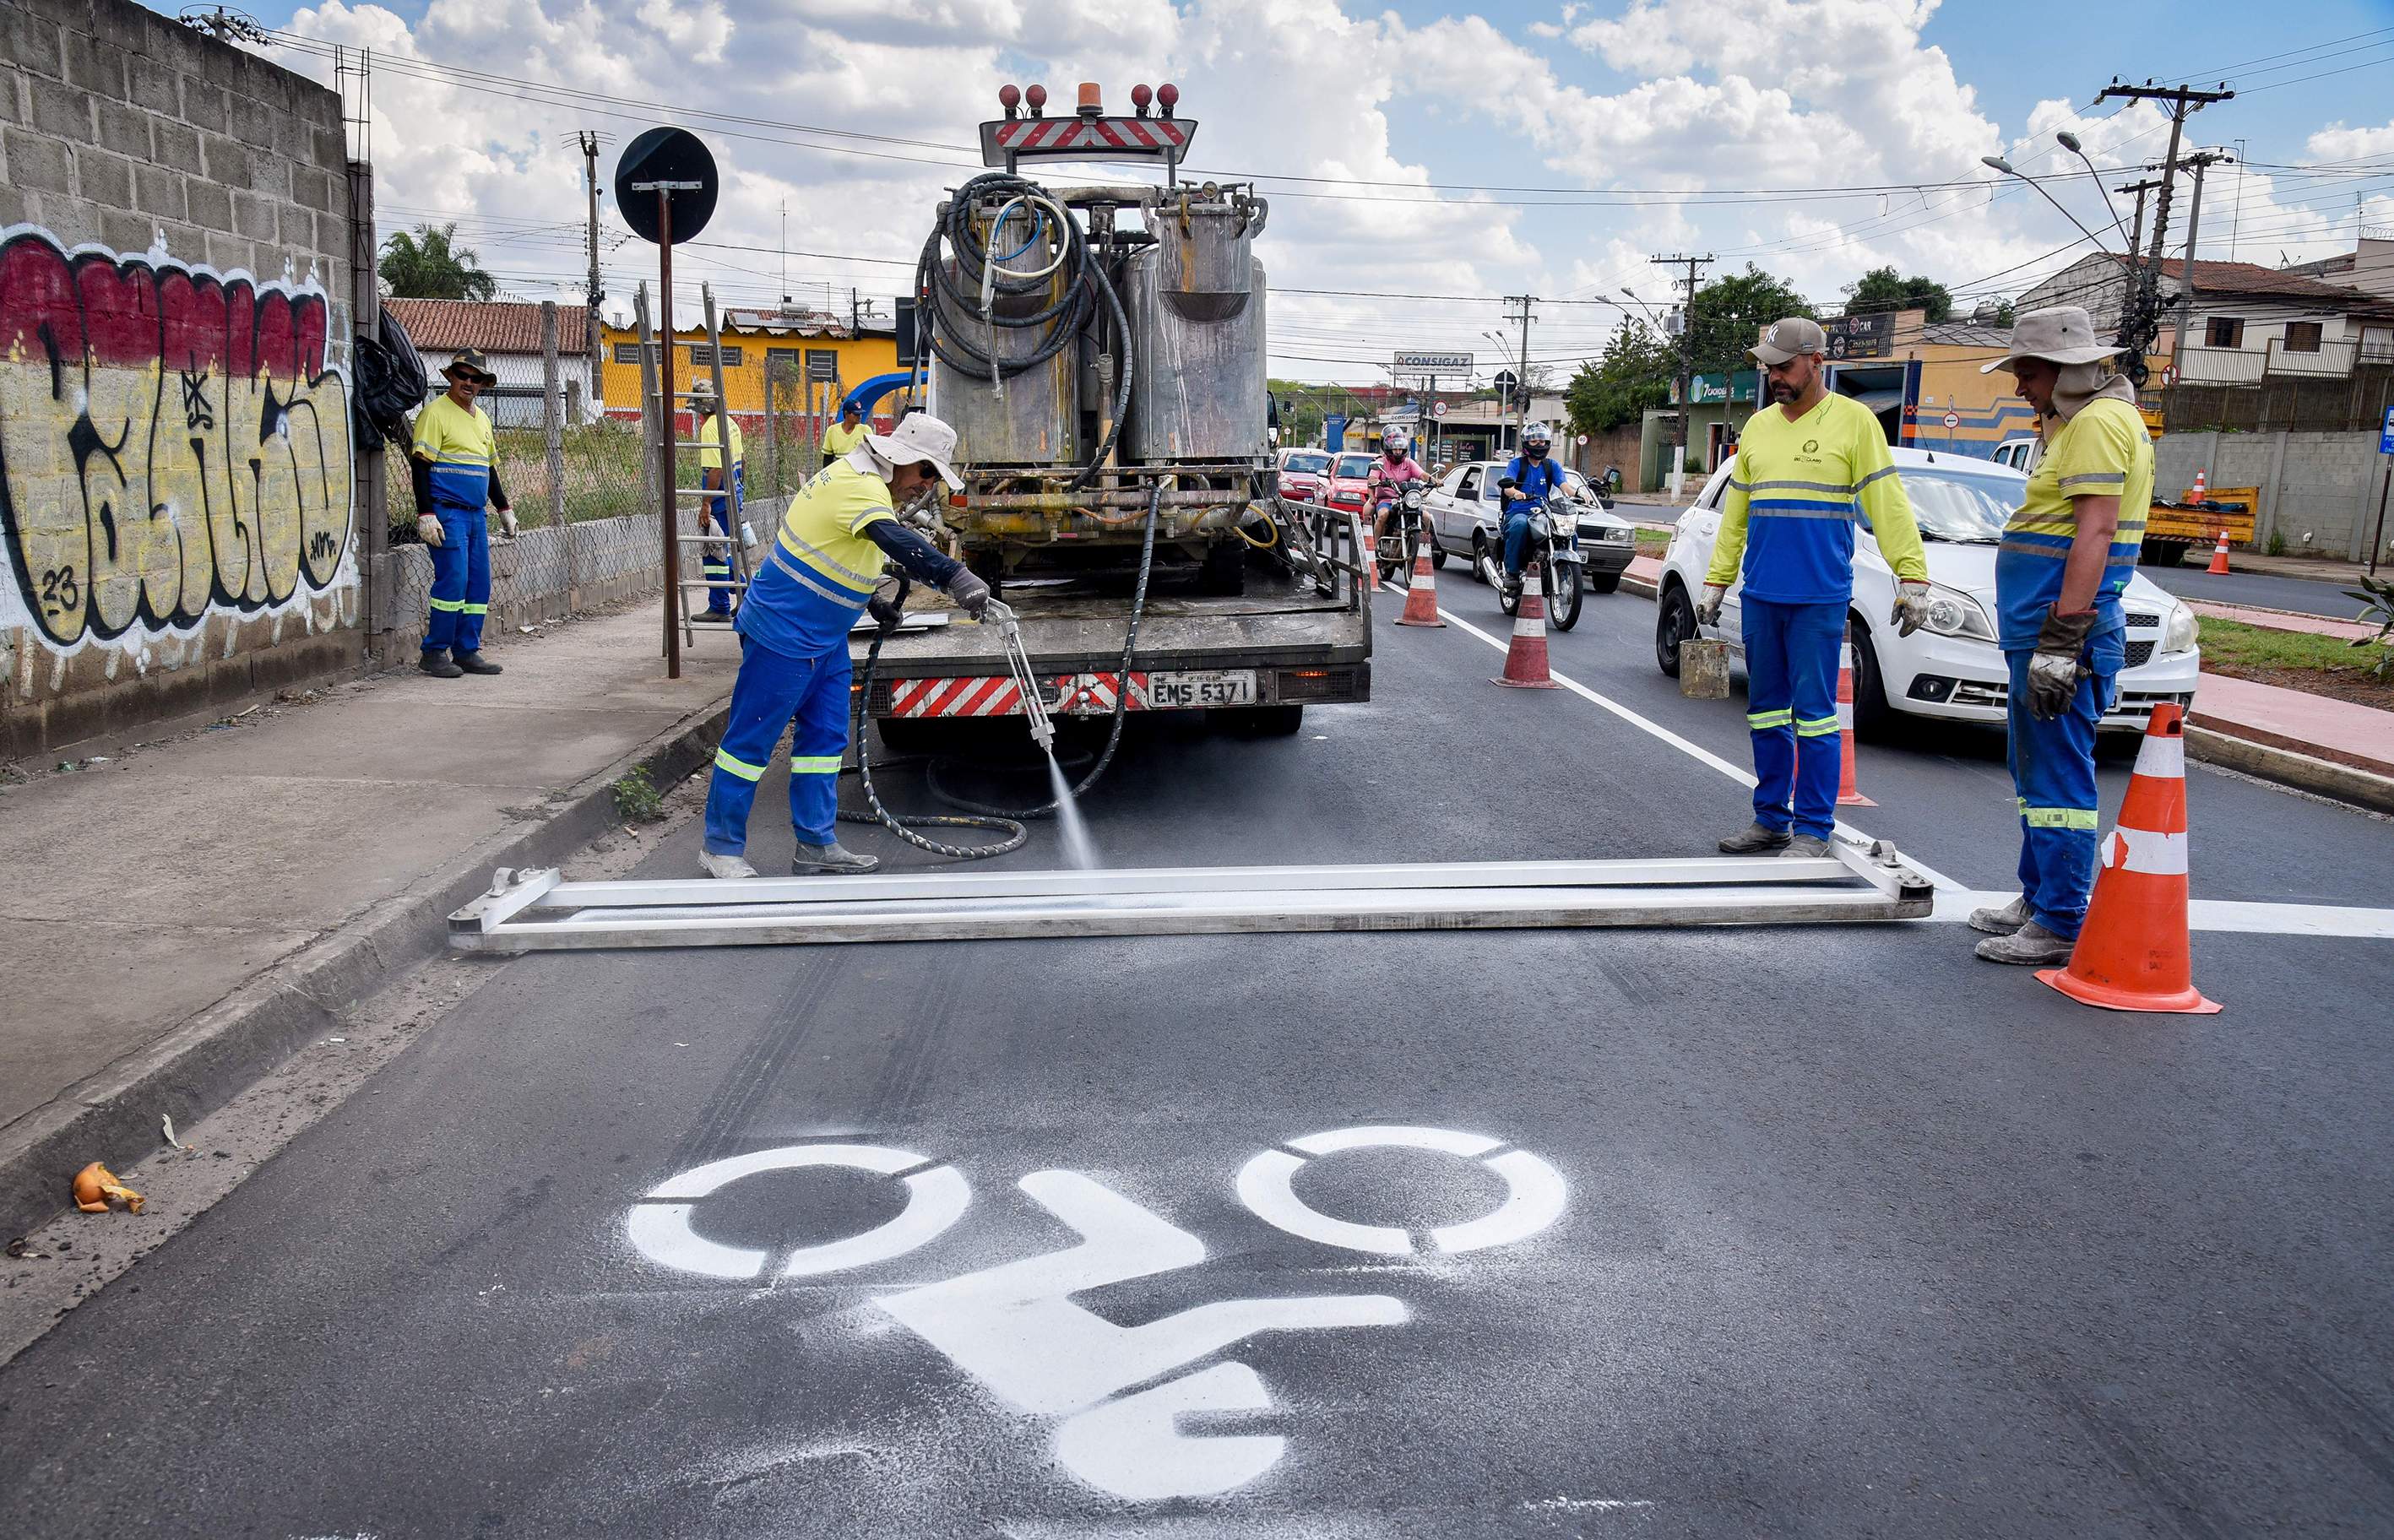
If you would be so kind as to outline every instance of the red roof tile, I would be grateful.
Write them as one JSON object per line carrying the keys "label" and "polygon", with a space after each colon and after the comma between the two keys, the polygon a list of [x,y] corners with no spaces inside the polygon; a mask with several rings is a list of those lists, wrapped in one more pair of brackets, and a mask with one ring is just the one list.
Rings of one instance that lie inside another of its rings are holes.
{"label": "red roof tile", "polygon": [[[2194,265],[2194,286],[2198,294],[2308,298],[2362,307],[2377,303],[2375,296],[2350,286],[2330,283],[2307,274],[2249,263],[2198,259]],[[2183,282],[2185,267],[2182,258],[2164,261],[2162,279],[2173,288]],[[2117,258],[2124,268],[2126,258]]]}
{"label": "red roof tile", "polygon": [[[419,348],[443,352],[473,346],[492,353],[539,355],[542,351],[541,306],[535,303],[393,298],[384,300]],[[557,311],[559,346],[562,352],[579,354],[584,349],[585,307],[559,305]]]}

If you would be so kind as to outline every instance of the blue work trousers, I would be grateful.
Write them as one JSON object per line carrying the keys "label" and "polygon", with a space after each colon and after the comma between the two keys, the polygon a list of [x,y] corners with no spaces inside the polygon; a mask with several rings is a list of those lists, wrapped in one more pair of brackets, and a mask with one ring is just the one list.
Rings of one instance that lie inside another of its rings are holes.
{"label": "blue work trousers", "polygon": [[[735,467],[731,477],[732,496],[707,498],[702,532],[737,537],[737,506],[744,501],[744,480],[740,467]],[[710,542],[703,546],[703,573],[710,584],[728,584],[732,578],[731,546]],[[705,608],[710,614],[730,615],[732,612],[731,592],[729,587],[709,586]]]}
{"label": "blue work trousers", "polygon": [[2074,941],[2083,926],[2094,879],[2098,836],[2098,805],[2095,761],[2098,722],[2112,702],[2116,676],[2093,674],[2083,678],[2070,707],[2053,720],[2039,720],[2030,709],[2028,673],[2032,650],[2006,652],[2009,673],[2007,751],[2021,822],[2020,884],[2033,922],[2058,937]]}
{"label": "blue work trousers", "polygon": [[743,854],[756,789],[785,730],[795,721],[788,790],[792,822],[798,841],[818,847],[834,843],[839,770],[848,739],[852,665],[844,636],[835,647],[813,658],[791,657],[746,638],[732,693],[725,734],[716,757],[705,812],[704,848],[712,854]]}
{"label": "blue work trousers", "polygon": [[491,588],[491,576],[486,511],[436,504],[434,511],[441,525],[443,544],[427,547],[433,570],[428,629],[422,646],[425,651],[449,649],[468,653],[480,651]]}
{"label": "blue work trousers", "polygon": [[1532,539],[1531,527],[1532,515],[1536,510],[1533,505],[1520,504],[1508,510],[1504,520],[1503,550],[1506,572],[1509,578],[1519,578],[1529,559]]}
{"label": "blue work trousers", "polygon": [[1848,610],[1844,602],[1782,603],[1748,597],[1742,601],[1743,634],[1748,677],[1748,719],[1757,783],[1753,803],[1755,820],[1766,828],[1829,838],[1833,833],[1842,756],[1835,694]]}

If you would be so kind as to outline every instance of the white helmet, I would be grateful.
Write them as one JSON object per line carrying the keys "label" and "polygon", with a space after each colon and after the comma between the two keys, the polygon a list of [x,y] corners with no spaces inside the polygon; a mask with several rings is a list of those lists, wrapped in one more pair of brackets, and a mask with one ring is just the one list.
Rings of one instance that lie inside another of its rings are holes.
{"label": "white helmet", "polygon": [[1411,441],[1409,433],[1401,428],[1393,428],[1387,430],[1383,437],[1383,449],[1403,452],[1410,447]]}
{"label": "white helmet", "polygon": [[1534,421],[1526,425],[1522,433],[1523,442],[1551,442],[1551,434],[1547,425],[1543,422]]}

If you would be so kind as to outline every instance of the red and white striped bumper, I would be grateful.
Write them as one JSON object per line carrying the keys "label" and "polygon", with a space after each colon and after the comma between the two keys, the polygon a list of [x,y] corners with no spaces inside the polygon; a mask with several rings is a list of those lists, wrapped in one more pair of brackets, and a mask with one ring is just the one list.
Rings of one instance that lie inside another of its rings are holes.
{"label": "red and white striped bumper", "polygon": [[[959,717],[990,717],[1023,715],[1020,687],[1010,677],[968,677],[893,680],[890,684],[888,716],[901,718]],[[1054,677],[1054,695],[1047,708],[1051,716],[1110,715],[1115,708],[1123,677],[1115,672]],[[1127,710],[1150,710],[1148,674],[1132,672]]]}

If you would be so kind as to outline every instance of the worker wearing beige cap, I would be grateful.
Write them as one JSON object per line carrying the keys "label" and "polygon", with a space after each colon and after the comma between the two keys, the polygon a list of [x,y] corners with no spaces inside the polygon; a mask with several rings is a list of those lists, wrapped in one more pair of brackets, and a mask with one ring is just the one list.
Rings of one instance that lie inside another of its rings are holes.
{"label": "worker wearing beige cap", "polygon": [[886,561],[947,592],[968,615],[979,620],[992,600],[989,585],[899,520],[896,508],[945,486],[959,492],[965,484],[952,464],[957,434],[946,423],[918,412],[887,435],[869,433],[848,453],[822,467],[796,494],[736,615],[743,652],[707,799],[702,864],[710,877],[743,878],[757,875],[743,854],[756,788],[784,733],[793,730],[788,798],[798,847],[792,869],[796,875],[868,873],[878,859],[845,849],[835,837],[838,777],[850,726],[850,629],[874,599]]}
{"label": "worker wearing beige cap", "polygon": [[1747,421],[1731,470],[1698,621],[1717,625],[1729,588],[1743,570],[1742,633],[1748,675],[1748,719],[1756,778],[1752,825],[1718,844],[1726,854],[1777,852],[1793,857],[1826,855],[1833,832],[1841,758],[1836,688],[1851,599],[1857,520],[1866,518],[1879,552],[1898,578],[1893,623],[1907,636],[1926,621],[1927,583],[1922,543],[1884,431],[1868,408],[1827,388],[1825,332],[1809,319],[1790,318],[1766,327],[1751,351],[1763,366],[1769,402]]}

